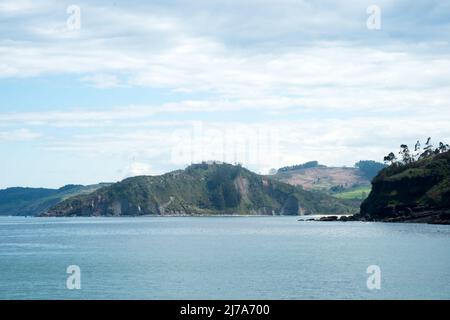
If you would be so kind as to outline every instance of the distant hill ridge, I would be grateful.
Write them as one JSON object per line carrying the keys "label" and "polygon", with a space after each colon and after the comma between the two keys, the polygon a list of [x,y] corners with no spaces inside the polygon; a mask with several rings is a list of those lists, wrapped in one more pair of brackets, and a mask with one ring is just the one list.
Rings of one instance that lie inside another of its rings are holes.
{"label": "distant hill ridge", "polygon": [[45,212],[45,216],[124,216],[147,215],[207,215],[230,214],[273,215],[328,214],[348,214],[357,212],[357,206],[355,202],[342,200],[317,192],[308,191],[276,180],[271,177],[256,174],[238,165],[211,163],[193,164],[184,170],[179,170],[158,176],[142,176],[130,178],[95,191],[89,194],[79,195],[68,199],[57,204]]}
{"label": "distant hill ridge", "polygon": [[280,173],[294,171],[302,169],[315,168],[324,168],[327,166],[319,164],[318,161],[310,161],[303,164],[282,167],[277,170],[277,173]]}
{"label": "distant hill ridge", "polygon": [[370,160],[363,160],[356,163],[354,167],[329,167],[319,164],[318,161],[312,161],[297,165],[280,168],[273,177],[278,180],[289,184],[301,186],[306,189],[315,190],[329,191],[334,187],[351,188],[359,186],[370,186],[371,179],[386,165]]}
{"label": "distant hill ridge", "polygon": [[0,191],[0,216],[5,215],[10,215],[14,216],[18,215],[31,216],[37,215],[47,210],[51,207],[69,197],[85,193],[90,193],[102,187],[109,185],[108,183],[103,183],[99,184],[86,186],[80,185],[67,185],[58,189],[39,188],[19,187],[8,188]]}

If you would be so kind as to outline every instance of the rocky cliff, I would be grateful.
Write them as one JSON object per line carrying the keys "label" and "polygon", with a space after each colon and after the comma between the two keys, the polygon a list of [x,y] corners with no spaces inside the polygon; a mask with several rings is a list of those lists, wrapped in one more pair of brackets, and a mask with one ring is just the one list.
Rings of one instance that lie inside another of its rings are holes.
{"label": "rocky cliff", "polygon": [[358,211],[353,202],[340,200],[318,192],[312,192],[274,180],[269,177],[258,175],[240,166],[225,164],[209,164],[203,163],[190,166],[184,170],[175,171],[159,176],[142,176],[130,178],[98,190],[90,194],[77,196],[66,200],[56,205],[44,213],[45,216],[124,216],[147,215],[194,215],[227,214],[274,215],[327,214],[350,214]]}
{"label": "rocky cliff", "polygon": [[376,176],[372,182],[372,190],[367,199],[362,203],[360,213],[357,218],[364,220],[384,221],[401,222],[399,221],[414,222],[443,223],[444,224],[450,224],[450,152],[446,152],[406,165],[396,164],[384,169]]}

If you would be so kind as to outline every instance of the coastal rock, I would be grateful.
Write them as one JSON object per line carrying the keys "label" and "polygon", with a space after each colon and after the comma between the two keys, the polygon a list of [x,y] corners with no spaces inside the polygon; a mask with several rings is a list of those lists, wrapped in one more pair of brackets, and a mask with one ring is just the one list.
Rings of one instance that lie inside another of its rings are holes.
{"label": "coastal rock", "polygon": [[337,221],[338,219],[338,217],[336,216],[325,216],[327,217],[322,217],[318,220],[321,221]]}
{"label": "coastal rock", "polygon": [[360,213],[354,217],[359,220],[368,221],[401,222],[432,223],[433,224],[449,224],[450,200],[450,152],[446,152],[406,165],[393,165],[383,170],[376,176],[372,182],[372,190],[367,199],[362,203]]}

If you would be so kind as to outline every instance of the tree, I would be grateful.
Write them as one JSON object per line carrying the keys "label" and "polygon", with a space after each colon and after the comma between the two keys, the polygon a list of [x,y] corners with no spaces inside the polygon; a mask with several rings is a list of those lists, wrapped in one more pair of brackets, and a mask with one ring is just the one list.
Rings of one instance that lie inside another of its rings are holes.
{"label": "tree", "polygon": [[418,139],[415,145],[413,157],[414,160],[419,158],[421,151],[421,145],[419,140]]}
{"label": "tree", "polygon": [[450,146],[441,142],[439,143],[439,147],[435,148],[431,142],[431,137],[428,137],[423,149],[421,149],[421,144],[418,139],[414,147],[414,151],[412,154],[407,144],[401,144],[399,154],[401,156],[401,160],[398,162],[393,152],[383,158],[385,162],[391,165],[395,163],[400,164],[408,164],[412,163],[416,161],[425,159],[441,153],[447,152],[450,150]]}
{"label": "tree", "polygon": [[336,193],[343,192],[345,189],[343,185],[342,184],[340,185],[332,186],[330,189],[331,192]]}
{"label": "tree", "polygon": [[408,164],[414,162],[414,160],[413,156],[412,156],[408,146],[409,145],[403,144],[400,146],[400,150],[401,149],[399,153],[401,155],[403,164]]}
{"label": "tree", "polygon": [[319,167],[326,167],[325,165],[321,165],[317,162],[319,161],[310,161],[303,164],[290,166],[284,167],[278,169],[278,172],[286,172],[295,170],[312,168]]}
{"label": "tree", "polygon": [[431,142],[431,137],[428,137],[427,141],[426,142],[425,146],[422,153],[419,157],[419,159],[424,159],[429,157],[433,155],[434,152],[433,151],[434,148]]}
{"label": "tree", "polygon": [[438,149],[440,153],[442,153],[446,152],[450,150],[450,146],[447,144],[445,144],[442,142],[439,143],[439,147]]}
{"label": "tree", "polygon": [[386,156],[384,157],[384,161],[385,163],[389,163],[391,165],[395,163],[397,159],[394,153],[392,152],[391,152]]}
{"label": "tree", "polygon": [[226,165],[228,166],[220,166],[215,169],[208,177],[207,185],[209,193],[209,199],[211,203],[216,209],[221,210],[227,208],[231,208],[235,207],[239,204],[241,197],[239,192],[236,188],[234,184],[234,180],[242,169],[241,167],[235,167]]}
{"label": "tree", "polygon": [[379,171],[383,169],[383,168],[387,166],[385,164],[370,160],[361,160],[355,164],[355,167],[359,168],[363,175],[370,180],[377,175]]}

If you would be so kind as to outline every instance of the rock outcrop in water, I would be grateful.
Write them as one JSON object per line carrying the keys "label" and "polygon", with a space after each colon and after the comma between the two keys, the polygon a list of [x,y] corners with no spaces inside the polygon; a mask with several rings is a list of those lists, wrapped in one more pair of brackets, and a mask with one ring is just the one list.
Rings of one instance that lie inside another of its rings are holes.
{"label": "rock outcrop in water", "polygon": [[421,222],[441,224],[450,224],[450,152],[446,152],[406,165],[393,165],[383,170],[376,176],[372,182],[372,190],[367,199],[362,203],[360,213],[356,217],[361,220],[396,222]]}
{"label": "rock outcrop in water", "polygon": [[322,193],[309,191],[256,174],[242,167],[228,164],[211,164],[203,163],[190,166],[184,170],[175,171],[159,176],[142,176],[130,178],[98,190],[90,194],[77,196],[66,200],[56,205],[42,215],[49,216],[125,216],[148,215],[196,215],[229,214],[276,215],[293,215],[322,213],[327,214],[350,214],[358,211],[353,202],[337,199]]}

